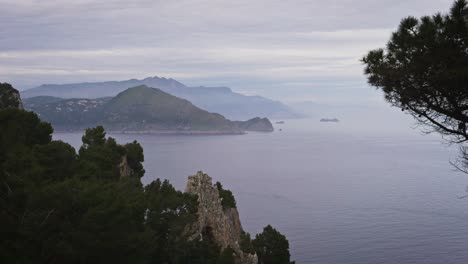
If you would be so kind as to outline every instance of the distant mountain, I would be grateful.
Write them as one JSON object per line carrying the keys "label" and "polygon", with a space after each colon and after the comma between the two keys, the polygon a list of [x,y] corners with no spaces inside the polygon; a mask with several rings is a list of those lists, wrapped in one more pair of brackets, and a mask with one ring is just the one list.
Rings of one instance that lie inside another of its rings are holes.
{"label": "distant mountain", "polygon": [[244,120],[257,116],[265,116],[271,118],[295,118],[300,116],[287,106],[280,102],[271,100],[260,96],[248,96],[233,92],[230,88],[224,87],[188,87],[181,83],[171,78],[150,77],[140,80],[134,79],[122,81],[115,81],[88,83],[64,84],[46,84],[21,92],[22,98],[29,98],[37,96],[51,96],[63,98],[96,98],[114,96],[123,91],[131,87],[142,85],[158,88],[167,93],[188,100],[197,106],[208,111],[220,113],[228,118]]}
{"label": "distant mountain", "polygon": [[24,100],[25,108],[34,111],[44,120],[50,122],[58,130],[80,130],[97,125],[103,125],[107,130],[117,132],[181,133],[240,134],[244,131],[272,131],[273,127],[268,119],[257,118],[243,122],[237,121],[233,122],[219,114],[206,111],[195,106],[187,100],[176,97],[156,88],[152,88],[142,85],[125,90],[112,98],[82,99],[63,99],[55,97],[43,96],[28,98]]}
{"label": "distant mountain", "polygon": [[146,86],[139,86],[126,90],[110,100],[103,108],[103,122],[113,130],[133,130],[137,131],[146,130],[208,131],[206,130],[221,131],[231,131],[235,132],[239,129],[230,121],[225,118],[220,114],[210,113],[195,106],[188,101],[171,95],[158,89],[150,88]]}

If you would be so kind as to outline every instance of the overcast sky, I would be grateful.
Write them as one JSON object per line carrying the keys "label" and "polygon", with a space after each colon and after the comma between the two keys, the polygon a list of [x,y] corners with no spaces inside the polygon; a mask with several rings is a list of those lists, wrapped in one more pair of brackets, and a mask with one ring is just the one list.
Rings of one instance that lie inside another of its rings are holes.
{"label": "overcast sky", "polygon": [[188,85],[227,86],[247,94],[258,94],[288,102],[309,100],[323,102],[362,102],[380,100],[381,94],[368,86],[362,73],[363,67],[359,60],[368,50],[384,46],[392,31],[396,29],[401,19],[409,15],[420,16],[441,11],[446,13],[452,4],[452,0],[288,0],[163,0],[103,0],[99,1],[83,0],[0,0],[0,82],[9,82],[21,90],[45,83],[62,83],[92,81],[119,80],[152,76],[172,77]]}

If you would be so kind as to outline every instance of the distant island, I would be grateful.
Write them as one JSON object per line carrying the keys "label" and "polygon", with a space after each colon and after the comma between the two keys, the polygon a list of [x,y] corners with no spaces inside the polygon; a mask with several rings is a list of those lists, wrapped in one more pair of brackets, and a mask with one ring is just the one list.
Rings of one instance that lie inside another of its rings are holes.
{"label": "distant island", "polygon": [[113,97],[129,88],[144,85],[157,88],[167,93],[189,101],[196,106],[211,112],[219,113],[231,120],[245,120],[257,116],[261,116],[278,119],[283,118],[295,118],[302,117],[288,106],[278,101],[259,96],[249,96],[234,92],[229,87],[206,87],[202,86],[194,87],[189,87],[171,78],[167,78],[154,76],[142,79],[133,79],[121,81],[92,82],[86,83],[58,84],[45,84],[21,92],[21,97],[25,99],[40,96],[49,96],[68,99],[79,98],[84,98],[95,99],[105,97]]}
{"label": "distant island", "polygon": [[320,119],[320,122],[339,122],[339,119],[335,118],[324,118]]}
{"label": "distant island", "polygon": [[175,134],[242,134],[246,131],[257,131],[268,132],[273,131],[273,126],[267,118],[255,118],[245,121],[232,121],[217,113],[212,113],[197,107],[187,100],[176,97],[156,88],[140,85],[126,90],[113,97],[108,97],[92,99],[65,99],[48,96],[41,96],[23,99],[25,109],[36,112],[42,119],[51,123],[57,131],[82,131],[87,128],[102,124],[107,131],[118,133],[152,133]]}

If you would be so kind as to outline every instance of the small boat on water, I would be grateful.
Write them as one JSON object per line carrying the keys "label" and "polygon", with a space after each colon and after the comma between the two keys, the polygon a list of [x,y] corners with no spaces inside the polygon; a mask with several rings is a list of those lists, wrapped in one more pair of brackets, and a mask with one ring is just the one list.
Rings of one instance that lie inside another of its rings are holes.
{"label": "small boat on water", "polygon": [[320,122],[339,122],[339,119],[335,118],[324,118],[320,119]]}

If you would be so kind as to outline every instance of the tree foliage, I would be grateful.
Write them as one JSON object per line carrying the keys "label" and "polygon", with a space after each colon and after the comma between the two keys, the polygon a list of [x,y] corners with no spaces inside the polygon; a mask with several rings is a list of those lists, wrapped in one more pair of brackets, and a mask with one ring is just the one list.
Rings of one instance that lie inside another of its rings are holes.
{"label": "tree foliage", "polygon": [[83,144],[79,151],[79,156],[78,160],[80,169],[79,170],[81,178],[97,179],[104,180],[116,180],[121,177],[119,165],[126,152],[125,147],[120,145],[111,137],[105,138],[104,128],[101,126],[86,130],[85,134],[82,138]]}
{"label": "tree foliage", "polygon": [[82,138],[83,146],[85,149],[91,146],[101,146],[105,144],[106,142],[106,134],[104,129],[103,126],[98,126],[94,128],[90,128],[86,129],[85,134]]}
{"label": "tree foliage", "polygon": [[216,262],[216,264],[235,264],[235,260],[234,258],[235,252],[232,248],[228,247],[222,251],[218,258]]}
{"label": "tree foliage", "polygon": [[[107,137],[103,127],[87,129],[82,139],[83,143],[78,153],[67,143],[51,140],[52,127],[42,121],[33,113],[15,109],[0,110],[0,235],[0,263],[74,263],[78,264],[97,263],[184,263],[209,264],[234,263],[234,251],[230,248],[222,249],[215,241],[190,239],[188,231],[197,219],[198,204],[196,195],[179,192],[167,181],[156,180],[144,187],[140,180],[144,173],[142,163],[144,158],[142,146],[136,141],[121,146],[113,138]],[[122,158],[126,156],[129,168],[134,172],[126,177],[120,177],[119,170]],[[229,202],[226,206],[235,206],[234,197],[218,183],[218,188],[224,200]],[[246,241],[249,252],[253,252],[250,236],[246,236]]]}
{"label": "tree foliage", "polygon": [[270,225],[264,227],[264,228],[262,233],[256,235],[255,239],[252,242],[254,248],[257,253],[260,264],[286,264],[295,263],[290,261],[289,243],[285,236],[283,235]]}
{"label": "tree foliage", "polygon": [[134,176],[141,178],[144,175],[145,171],[143,167],[142,163],[144,160],[144,156],[143,149],[140,144],[136,141],[131,142],[133,143],[128,143],[124,146],[126,150],[127,154],[127,158],[129,166],[132,168]]}
{"label": "tree foliage", "polygon": [[222,199],[221,201],[223,209],[234,208],[236,208],[236,202],[234,197],[231,191],[229,190],[224,189],[221,183],[220,182],[216,182],[216,186],[219,193],[220,198]]}
{"label": "tree foliage", "polygon": [[143,148],[141,146],[137,141],[123,145],[117,144],[116,140],[110,137],[106,138],[106,134],[102,126],[96,126],[98,127],[86,129],[85,135],[82,138],[83,144],[79,151],[79,156],[78,161],[80,169],[80,177],[85,178],[95,178],[105,180],[115,180],[122,177],[120,167],[116,165],[122,163],[125,159],[129,167],[131,176],[139,178],[143,177],[145,171],[142,164],[144,160]]}
{"label": "tree foliage", "polygon": [[[114,139],[106,137],[103,127],[88,129],[83,137],[83,145],[78,153],[69,144],[51,139],[52,127],[48,124],[43,122],[33,113],[14,109],[0,110],[0,145],[2,150],[0,156],[0,232],[2,236],[0,243],[0,263],[199,263],[216,263],[222,251],[216,244],[200,241],[188,241],[185,228],[197,219],[197,200],[194,196],[178,191],[167,181],[162,182],[157,180],[143,188],[140,179],[144,175],[143,162],[143,150],[137,141],[121,146]],[[120,177],[118,168],[123,156],[127,157],[129,166],[134,173],[129,177]]]}
{"label": "tree foliage", "polygon": [[242,251],[246,253],[253,254],[255,253],[255,250],[253,246],[250,234],[246,232],[242,231],[241,232],[239,244]]}
{"label": "tree foliage", "polygon": [[388,102],[413,116],[425,128],[425,132],[437,132],[443,135],[451,142],[460,144],[463,156],[462,162],[468,170],[466,143],[468,139],[467,125],[468,121],[468,5],[466,0],[457,0],[453,5],[448,15],[437,14],[432,16],[425,16],[420,19],[409,17],[402,20],[397,31],[393,33],[385,49],[371,50],[363,59],[365,70],[369,83],[383,91]]}

